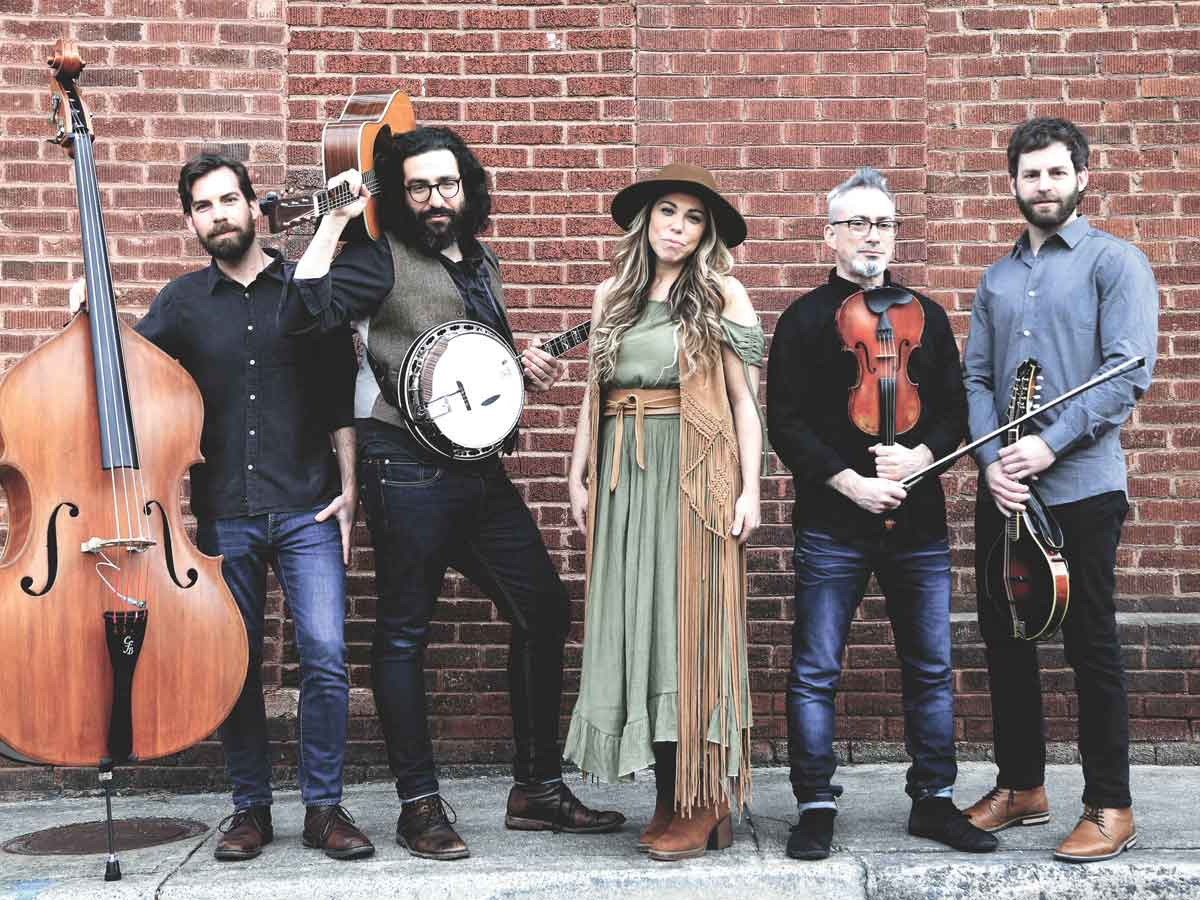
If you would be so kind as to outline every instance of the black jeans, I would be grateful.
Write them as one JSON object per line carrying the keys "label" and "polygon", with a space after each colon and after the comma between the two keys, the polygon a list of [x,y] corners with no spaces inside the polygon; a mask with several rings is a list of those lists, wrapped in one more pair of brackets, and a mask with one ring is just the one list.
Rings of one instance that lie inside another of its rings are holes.
{"label": "black jeans", "polygon": [[[1126,683],[1115,613],[1115,556],[1128,506],[1123,492],[1110,492],[1076,502],[1052,507],[1064,533],[1063,555],[1070,569],[1069,608],[1061,631],[1066,658],[1074,671],[1079,710],[1078,737],[1085,782],[1083,803],[1106,808],[1129,808],[1128,709]],[[1007,614],[983,593],[986,554],[1005,523],[984,484],[980,484],[976,513],[976,572],[980,628],[985,642],[992,701],[994,749],[999,769],[998,786],[1022,791],[1044,784],[1046,736],[1036,643],[1012,638]]]}
{"label": "black jeans", "polygon": [[438,791],[428,719],[423,659],[431,620],[447,567],[458,569],[488,595],[512,629],[508,670],[515,750],[514,777],[519,781],[546,781],[562,775],[558,733],[561,701],[563,649],[569,622],[568,598],[531,515],[499,462],[438,464],[414,454],[396,452],[386,458],[366,457],[359,464],[360,489],[374,548],[378,599],[373,654],[373,690],[391,768],[402,801]]}

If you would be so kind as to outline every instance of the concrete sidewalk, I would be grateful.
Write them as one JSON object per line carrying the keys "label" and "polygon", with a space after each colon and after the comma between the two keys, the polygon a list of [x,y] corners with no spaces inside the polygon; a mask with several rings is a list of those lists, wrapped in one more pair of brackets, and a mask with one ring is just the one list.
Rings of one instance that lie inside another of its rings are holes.
{"label": "concrete sidewalk", "polygon": [[[505,831],[502,822],[508,779],[495,777],[445,779],[442,792],[457,811],[460,832],[471,847],[472,858],[452,863],[413,859],[392,840],[398,807],[390,785],[361,785],[348,788],[344,803],[376,843],[377,855],[361,862],[337,862],[300,846],[303,809],[295,792],[279,792],[274,809],[276,840],[258,859],[245,863],[218,863],[212,858],[215,830],[189,840],[121,854],[124,881],[103,883],[104,856],[31,857],[0,853],[0,898],[179,898],[183,900],[274,898],[437,898],[653,898],[661,900],[788,897],[827,900],[958,900],[1200,898],[1200,771],[1186,767],[1135,767],[1132,784],[1140,839],[1136,849],[1106,863],[1078,866],[1053,862],[1051,851],[1077,820],[1082,784],[1078,766],[1052,766],[1047,776],[1053,816],[1049,825],[1001,832],[1001,852],[983,856],[961,854],[905,834],[908,801],[903,793],[904,765],[846,766],[835,779],[845,786],[832,858],[813,864],[788,860],[783,849],[796,812],[784,768],[755,771],[753,810],[736,827],[733,848],[680,864],[655,863],[635,851],[632,844],[654,808],[652,775],[629,786],[591,786],[569,776],[569,783],[589,805],[624,810],[630,821],[619,833],[588,837]],[[0,803],[0,843],[29,831],[102,818],[104,802],[99,797]],[[208,794],[117,797],[114,815],[194,818],[214,826],[230,811],[227,797]],[[995,771],[989,763],[966,763],[961,768],[955,801],[965,807],[990,786]]]}

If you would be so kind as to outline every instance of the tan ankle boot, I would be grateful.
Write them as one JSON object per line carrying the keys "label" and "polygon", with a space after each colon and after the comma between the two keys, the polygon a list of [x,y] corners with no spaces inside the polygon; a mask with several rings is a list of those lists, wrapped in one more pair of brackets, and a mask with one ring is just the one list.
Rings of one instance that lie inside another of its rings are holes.
{"label": "tan ankle boot", "polygon": [[1015,790],[996,786],[964,812],[974,826],[984,831],[995,832],[1015,825],[1030,826],[1044,824],[1049,821],[1049,807],[1044,785],[1026,790]]}
{"label": "tan ankle boot", "polygon": [[649,824],[639,837],[636,847],[639,852],[648,852],[651,846],[666,830],[674,816],[675,802],[676,745],[672,742],[658,742],[653,745],[655,760],[654,770],[656,793],[655,811]]}
{"label": "tan ankle boot", "polygon": [[657,799],[654,813],[648,825],[638,838],[637,846],[638,852],[648,852],[652,844],[666,831],[674,816],[674,808],[673,797],[664,798],[660,793]]}
{"label": "tan ankle boot", "polygon": [[678,814],[673,817],[665,832],[649,848],[649,858],[660,861],[674,861],[702,856],[707,849],[719,850],[728,848],[732,843],[732,825],[728,803],[723,803],[718,806],[694,807],[689,817]]}
{"label": "tan ankle boot", "polygon": [[1138,840],[1131,808],[1120,809],[1096,807],[1085,805],[1084,812],[1073,831],[1054,853],[1054,858],[1063,861],[1082,863],[1109,859],[1134,846]]}

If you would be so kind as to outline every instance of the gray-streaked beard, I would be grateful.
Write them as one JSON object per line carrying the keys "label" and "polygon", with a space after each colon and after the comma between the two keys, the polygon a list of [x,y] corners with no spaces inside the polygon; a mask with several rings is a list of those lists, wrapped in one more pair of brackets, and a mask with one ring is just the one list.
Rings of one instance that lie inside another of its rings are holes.
{"label": "gray-streaked beard", "polygon": [[874,278],[882,274],[886,267],[885,262],[878,260],[873,260],[861,258],[856,255],[850,262],[850,268],[853,273],[861,277],[870,278]]}

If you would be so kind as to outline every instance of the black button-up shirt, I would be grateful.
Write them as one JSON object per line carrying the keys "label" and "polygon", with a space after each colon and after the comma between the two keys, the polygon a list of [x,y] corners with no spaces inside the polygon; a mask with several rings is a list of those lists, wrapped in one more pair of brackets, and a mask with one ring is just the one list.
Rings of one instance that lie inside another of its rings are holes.
{"label": "black button-up shirt", "polygon": [[[768,429],[772,447],[793,474],[795,489],[793,527],[818,529],[844,541],[882,537],[885,518],[897,522],[888,537],[894,545],[918,546],[946,536],[945,503],[939,478],[929,477],[913,488],[899,509],[883,515],[871,514],[825,483],[829,477],[849,467],[867,478],[876,476],[874,458],[867,450],[880,439],[862,432],[851,422],[847,408],[849,388],[857,382],[857,358],[844,350],[835,317],[842,302],[862,288],[838,276],[834,270],[827,283],[792,303],[779,320],[770,347],[767,390]],[[920,418],[910,431],[897,436],[897,443],[911,448],[924,443],[937,460],[957,447],[966,431],[967,411],[958,350],[947,315],[937,303],[911,291],[922,305],[926,319],[920,345],[909,358],[908,375],[917,385],[921,404]]]}
{"label": "black button-up shirt", "polygon": [[286,277],[294,266],[268,250],[275,259],[246,287],[224,276],[214,260],[207,268],[181,276],[164,287],[135,329],[179,361],[199,386],[205,409],[200,449],[206,461],[191,469],[191,507],[197,518],[224,518],[308,509],[331,499],[340,492],[340,478],[329,433],[352,423],[355,358],[349,331],[345,328],[322,335],[284,336],[278,328],[277,313]]}

